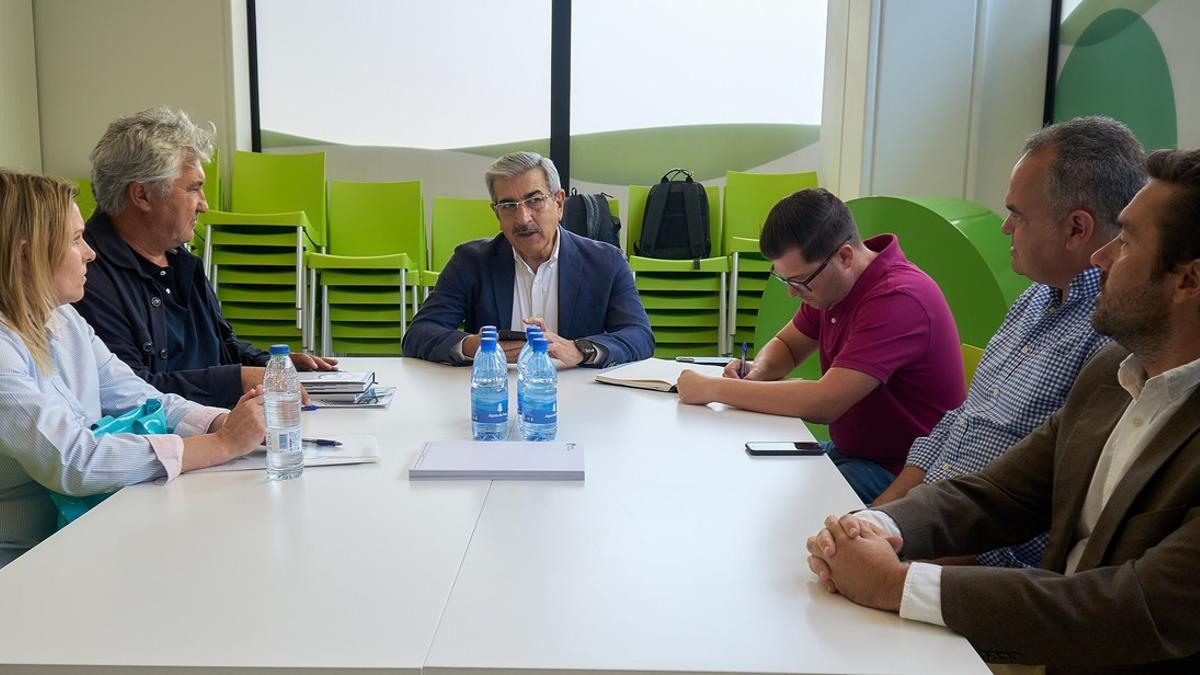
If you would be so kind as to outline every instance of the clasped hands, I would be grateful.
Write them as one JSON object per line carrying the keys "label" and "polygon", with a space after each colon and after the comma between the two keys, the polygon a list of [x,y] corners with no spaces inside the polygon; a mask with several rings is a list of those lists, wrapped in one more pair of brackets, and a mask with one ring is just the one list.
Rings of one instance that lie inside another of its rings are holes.
{"label": "clasped hands", "polygon": [[[568,366],[578,366],[583,360],[583,356],[572,340],[564,338],[548,329],[542,317],[528,317],[523,319],[524,323],[528,326],[536,326],[540,328],[548,342],[548,355]],[[498,341],[498,347],[503,350],[509,363],[516,363],[519,353],[526,343],[523,339],[507,341]],[[467,335],[462,344],[463,354],[473,358],[479,346],[482,337],[478,334]]]}
{"label": "clasped hands", "polygon": [[808,566],[828,592],[841,594],[857,604],[895,612],[899,611],[908,565],[900,560],[897,554],[903,543],[901,537],[889,535],[870,522],[848,513],[840,518],[830,515],[825,520],[825,527],[807,540]]}

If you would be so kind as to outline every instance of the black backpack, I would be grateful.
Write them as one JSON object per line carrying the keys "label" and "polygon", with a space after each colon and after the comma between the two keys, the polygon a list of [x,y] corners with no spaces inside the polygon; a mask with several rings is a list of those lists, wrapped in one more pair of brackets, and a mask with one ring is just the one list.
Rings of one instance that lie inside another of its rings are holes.
{"label": "black backpack", "polygon": [[604,193],[596,194],[580,194],[573,188],[572,193],[565,201],[563,224],[568,230],[576,234],[607,243],[620,248],[619,232],[621,227],[620,219],[611,213],[607,199],[612,197]]}
{"label": "black backpack", "polygon": [[[693,259],[693,269],[699,269],[700,259],[710,256],[711,246],[709,231],[709,210],[707,194],[702,184],[694,180],[690,171],[676,168],[664,175],[660,182],[651,188],[646,203],[640,240],[634,250],[638,256],[668,259]],[[678,174],[684,174],[684,180],[672,180]]]}

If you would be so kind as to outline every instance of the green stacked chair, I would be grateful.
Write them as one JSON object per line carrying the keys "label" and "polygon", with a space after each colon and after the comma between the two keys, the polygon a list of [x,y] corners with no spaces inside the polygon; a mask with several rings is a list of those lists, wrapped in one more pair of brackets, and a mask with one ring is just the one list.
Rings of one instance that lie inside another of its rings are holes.
{"label": "green stacked chair", "polygon": [[78,188],[78,194],[76,198],[76,202],[79,208],[84,221],[86,222],[95,210],[96,206],[94,195],[91,188],[91,183],[90,179],[79,178],[74,181]]}
{"label": "green stacked chair", "polygon": [[204,236],[204,261],[226,317],[241,337],[262,346],[275,343],[287,343],[295,350],[313,347],[313,312],[306,312],[307,289],[314,281],[306,278],[305,255],[311,252],[324,252],[326,245],[326,190],[324,153],[294,154],[267,154],[238,151],[233,159],[230,211],[212,209],[202,217]]}
{"label": "green stacked chair", "polygon": [[955,318],[961,342],[972,344],[987,344],[1015,299],[1028,285],[1028,280],[1012,272],[1008,259],[1009,242],[1000,230],[1002,218],[987,209],[966,200],[951,198],[924,199],[874,196],[854,199],[847,203],[864,238],[887,232],[898,234],[901,247],[908,258],[926,272],[940,287]]}
{"label": "green stacked chair", "polygon": [[711,251],[710,257],[702,259],[698,269],[693,269],[693,261],[650,258],[634,255],[633,248],[640,238],[645,208],[650,188],[646,186],[630,186],[626,246],[629,262],[656,341],[655,356],[661,358],[689,355],[709,355],[729,352],[726,329],[726,314],[727,284],[730,260],[721,252],[722,228],[719,187],[706,185],[709,206]]}
{"label": "green stacked chair", "polygon": [[460,244],[470,240],[484,238],[490,239],[500,233],[499,224],[488,199],[470,199],[443,197],[434,197],[431,219],[431,241],[430,266],[419,275],[427,297],[431,288],[436,285],[438,275],[452,256],[455,248]]}
{"label": "green stacked chair", "polygon": [[[399,355],[401,341],[418,303],[417,290],[421,271],[426,267],[424,214],[420,182],[365,182],[331,181],[329,190],[328,253],[309,253],[306,261],[309,269],[314,271],[321,298],[321,353],[326,354]],[[309,302],[309,312],[315,311],[315,303]],[[315,287],[309,297],[318,297]]]}
{"label": "green stacked chair", "polygon": [[[203,191],[208,208],[214,210],[220,210],[224,207],[221,201],[222,196],[220,168],[218,152],[215,147],[208,162],[202,164],[202,168],[205,174],[205,180]],[[205,238],[203,228],[198,225],[189,246],[193,253],[203,255]]]}
{"label": "green stacked chair", "polygon": [[759,252],[759,235],[767,214],[780,199],[802,189],[816,187],[818,183],[816,172],[769,174],[727,171],[723,208],[724,250],[730,257],[730,280],[727,327],[735,343],[748,342],[756,326],[756,309],[767,280],[770,266]]}

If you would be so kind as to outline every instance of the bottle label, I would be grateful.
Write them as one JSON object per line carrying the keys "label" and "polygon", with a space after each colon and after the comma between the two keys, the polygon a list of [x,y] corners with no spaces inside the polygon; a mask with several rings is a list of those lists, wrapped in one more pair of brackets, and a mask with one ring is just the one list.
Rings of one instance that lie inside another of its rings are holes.
{"label": "bottle label", "polygon": [[507,423],[508,417],[507,400],[493,402],[477,402],[472,405],[472,421],[476,423],[492,424],[495,423]]}
{"label": "bottle label", "polygon": [[522,417],[523,421],[529,424],[555,424],[557,421],[557,405],[556,401],[545,403],[536,403],[526,402],[522,409]]}
{"label": "bottle label", "polygon": [[268,447],[271,452],[287,452],[300,450],[302,446],[300,430],[293,429],[270,432],[268,436]]}

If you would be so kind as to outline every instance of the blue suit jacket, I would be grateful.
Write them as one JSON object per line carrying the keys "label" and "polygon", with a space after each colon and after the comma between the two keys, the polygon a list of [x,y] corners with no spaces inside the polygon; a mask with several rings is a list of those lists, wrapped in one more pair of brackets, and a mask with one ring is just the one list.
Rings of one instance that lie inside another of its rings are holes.
{"label": "blue suit jacket", "polygon": [[[587,338],[605,349],[606,357],[593,366],[601,367],[648,358],[653,354],[654,339],[631,272],[621,252],[612,245],[581,237],[559,227],[558,334],[567,339]],[[503,329],[511,325],[515,273],[513,249],[501,233],[491,240],[468,242],[460,245],[440,275],[435,288],[410,325],[403,340],[404,355],[427,360],[457,364],[453,356],[456,345],[468,334],[458,329],[461,323],[471,333],[477,333],[481,326],[491,324]]]}

